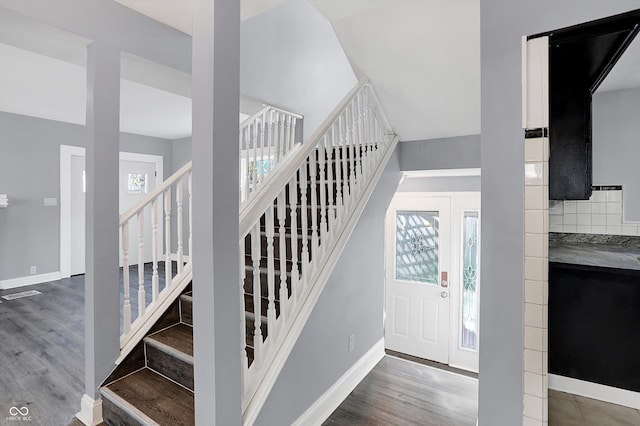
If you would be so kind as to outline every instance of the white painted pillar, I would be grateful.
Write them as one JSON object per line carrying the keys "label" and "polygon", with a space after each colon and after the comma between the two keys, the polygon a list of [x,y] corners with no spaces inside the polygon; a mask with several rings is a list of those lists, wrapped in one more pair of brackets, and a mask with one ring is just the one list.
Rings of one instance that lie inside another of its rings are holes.
{"label": "white painted pillar", "polygon": [[239,245],[239,150],[238,143],[239,107],[240,2],[236,0],[196,0],[193,9],[193,64],[192,68],[193,100],[193,251],[195,402],[196,424],[233,426],[242,424],[241,395],[241,344],[244,334],[240,328]]}
{"label": "white painted pillar", "polygon": [[118,185],[119,157],[120,50],[97,42],[89,45],[87,61],[86,172],[87,179],[86,206],[86,264],[85,287],[85,394],[82,399],[78,418],[86,424],[95,424],[102,420],[98,388],[113,368],[119,352],[119,268],[118,256],[119,250],[118,224],[119,220]]}

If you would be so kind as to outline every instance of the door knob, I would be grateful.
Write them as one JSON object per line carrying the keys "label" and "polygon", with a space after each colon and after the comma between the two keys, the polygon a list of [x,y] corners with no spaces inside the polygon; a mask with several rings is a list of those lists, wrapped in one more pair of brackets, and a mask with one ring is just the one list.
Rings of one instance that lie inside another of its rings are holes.
{"label": "door knob", "polygon": [[442,298],[446,298],[448,297],[448,293],[444,291],[441,292],[441,296]]}

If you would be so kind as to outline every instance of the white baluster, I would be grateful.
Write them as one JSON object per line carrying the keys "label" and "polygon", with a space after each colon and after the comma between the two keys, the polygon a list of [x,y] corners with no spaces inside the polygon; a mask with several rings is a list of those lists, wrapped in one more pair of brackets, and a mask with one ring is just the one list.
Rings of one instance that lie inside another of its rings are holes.
{"label": "white baluster", "polygon": [[352,107],[351,112],[353,133],[353,137],[352,142],[354,146],[354,173],[356,185],[359,189],[365,182],[360,178],[362,177],[361,166],[361,162],[362,148],[360,139],[359,128],[359,120],[358,115],[359,104],[358,106],[359,92],[354,98],[351,103]]}
{"label": "white baluster", "polygon": [[258,124],[256,120],[252,127],[252,134],[253,156],[253,165],[254,167],[252,172],[252,183],[251,188],[254,193],[257,189],[258,183],[258,168],[257,170],[258,164]]}
{"label": "white baluster", "polygon": [[144,315],[146,306],[144,282],[144,218],[143,211],[141,211],[137,214],[138,226],[137,230],[138,234],[138,279],[139,283],[138,296],[138,318],[140,318]]}
{"label": "white baluster", "polygon": [[131,315],[130,292],[129,260],[128,252],[129,248],[129,226],[127,221],[122,226],[122,249],[123,271],[123,290],[124,295],[123,306],[123,328],[125,336],[131,329]]}
{"label": "white baluster", "polygon": [[165,225],[164,229],[165,241],[165,288],[169,287],[172,280],[172,270],[171,247],[171,188],[169,187],[164,193],[164,209]]}
{"label": "white baluster", "polygon": [[282,139],[283,139],[283,144],[287,152],[291,149],[292,143],[292,121],[293,117],[290,115],[286,115],[284,116],[285,124],[285,133]]}
{"label": "white baluster", "polygon": [[249,134],[248,127],[245,127],[242,132],[243,142],[243,153],[241,161],[245,162],[244,163],[244,172],[241,180],[243,187],[242,193],[242,197],[241,201],[245,200],[249,197],[250,189],[250,171],[249,167],[250,159],[250,151]]}
{"label": "white baluster", "polygon": [[297,118],[295,117],[291,117],[291,128],[290,132],[289,143],[287,147],[288,150],[292,150],[295,143],[296,128],[297,122]]}
{"label": "white baluster", "polygon": [[297,300],[298,295],[298,291],[297,287],[299,279],[298,258],[297,220],[297,193],[298,189],[297,184],[297,178],[295,174],[289,184],[289,197],[290,219],[291,224],[290,227],[290,241],[292,261],[291,282],[292,300]]}
{"label": "white baluster", "polygon": [[156,301],[158,297],[159,293],[159,285],[158,262],[158,207],[157,198],[154,198],[151,203],[152,248],[152,301]]}
{"label": "white baluster", "polygon": [[193,258],[193,225],[192,227],[193,221],[193,201],[192,192],[193,188],[192,179],[192,171],[189,171],[188,176],[188,196],[189,214],[188,218],[189,222],[189,258],[191,262]]}
{"label": "white baluster", "polygon": [[278,120],[277,125],[278,123],[279,138],[284,141],[286,133],[285,132],[285,114],[281,113],[278,113]]}
{"label": "white baluster", "polygon": [[275,270],[274,247],[274,209],[273,205],[270,205],[265,214],[265,222],[267,245],[267,288],[268,294],[267,317],[268,337],[275,339],[277,333],[276,329],[275,284]]}
{"label": "white baluster", "polygon": [[265,178],[265,161],[267,161],[265,155],[265,136],[264,127],[265,115],[263,112],[262,117],[262,121],[257,124],[259,130],[260,146],[260,167],[258,170],[258,179],[259,179],[258,183],[261,185]]}
{"label": "white baluster", "polygon": [[279,139],[275,133],[274,124],[273,125],[275,111],[269,109],[268,122],[268,132],[270,144],[275,144],[275,164],[279,163],[281,159],[284,154],[282,148],[282,146]]}
{"label": "white baluster", "polygon": [[261,278],[260,269],[261,245],[260,222],[258,221],[251,232],[251,255],[253,271],[253,288],[254,334],[253,338],[254,346],[254,361],[255,365],[260,365],[262,358],[262,348],[263,342],[261,326]]}
{"label": "white baluster", "polygon": [[176,217],[177,225],[176,227],[177,231],[177,272],[179,275],[182,271],[184,265],[183,258],[183,185],[184,183],[182,179],[179,179],[176,184],[176,197],[177,219]]}
{"label": "white baluster", "polygon": [[280,274],[279,294],[280,306],[280,320],[282,321],[286,320],[288,305],[288,291],[286,279],[287,279],[286,232],[285,224],[286,216],[286,188],[279,193],[277,201],[277,214],[279,227],[278,231],[279,235],[279,252]]}

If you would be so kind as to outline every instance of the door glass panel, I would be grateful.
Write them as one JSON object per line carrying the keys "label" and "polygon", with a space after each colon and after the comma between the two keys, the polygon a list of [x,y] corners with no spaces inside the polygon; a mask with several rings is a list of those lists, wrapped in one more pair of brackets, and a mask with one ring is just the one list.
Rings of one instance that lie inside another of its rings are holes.
{"label": "door glass panel", "polygon": [[411,211],[396,211],[396,246],[395,279],[399,280],[438,285],[438,278],[439,266],[438,251],[439,243],[438,238],[439,212]]}
{"label": "door glass panel", "polygon": [[462,276],[463,278],[461,320],[461,347],[469,349],[477,350],[478,324],[478,262],[479,258],[478,235],[478,229],[479,221],[478,212],[464,212],[463,216],[462,251]]}

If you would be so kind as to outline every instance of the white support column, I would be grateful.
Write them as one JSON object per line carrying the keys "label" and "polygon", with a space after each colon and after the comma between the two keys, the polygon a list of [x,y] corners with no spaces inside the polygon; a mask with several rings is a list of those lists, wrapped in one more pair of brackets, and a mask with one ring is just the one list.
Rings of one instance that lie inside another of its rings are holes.
{"label": "white support column", "polygon": [[118,198],[120,78],[120,50],[104,44],[94,43],[88,47],[87,68],[86,164],[87,176],[86,209],[86,264],[85,287],[85,394],[82,399],[81,410],[76,416],[86,425],[98,424],[102,420],[98,388],[114,366],[120,349],[119,342],[120,309],[119,304],[119,213]]}
{"label": "white support column", "polygon": [[239,194],[238,187],[239,165],[238,131],[239,123],[239,100],[240,2],[228,0],[195,0],[193,7],[193,91],[193,229],[193,260],[195,411],[196,424],[233,426],[242,424],[241,393],[241,358],[237,354],[244,334],[237,320],[240,316],[239,257]]}

